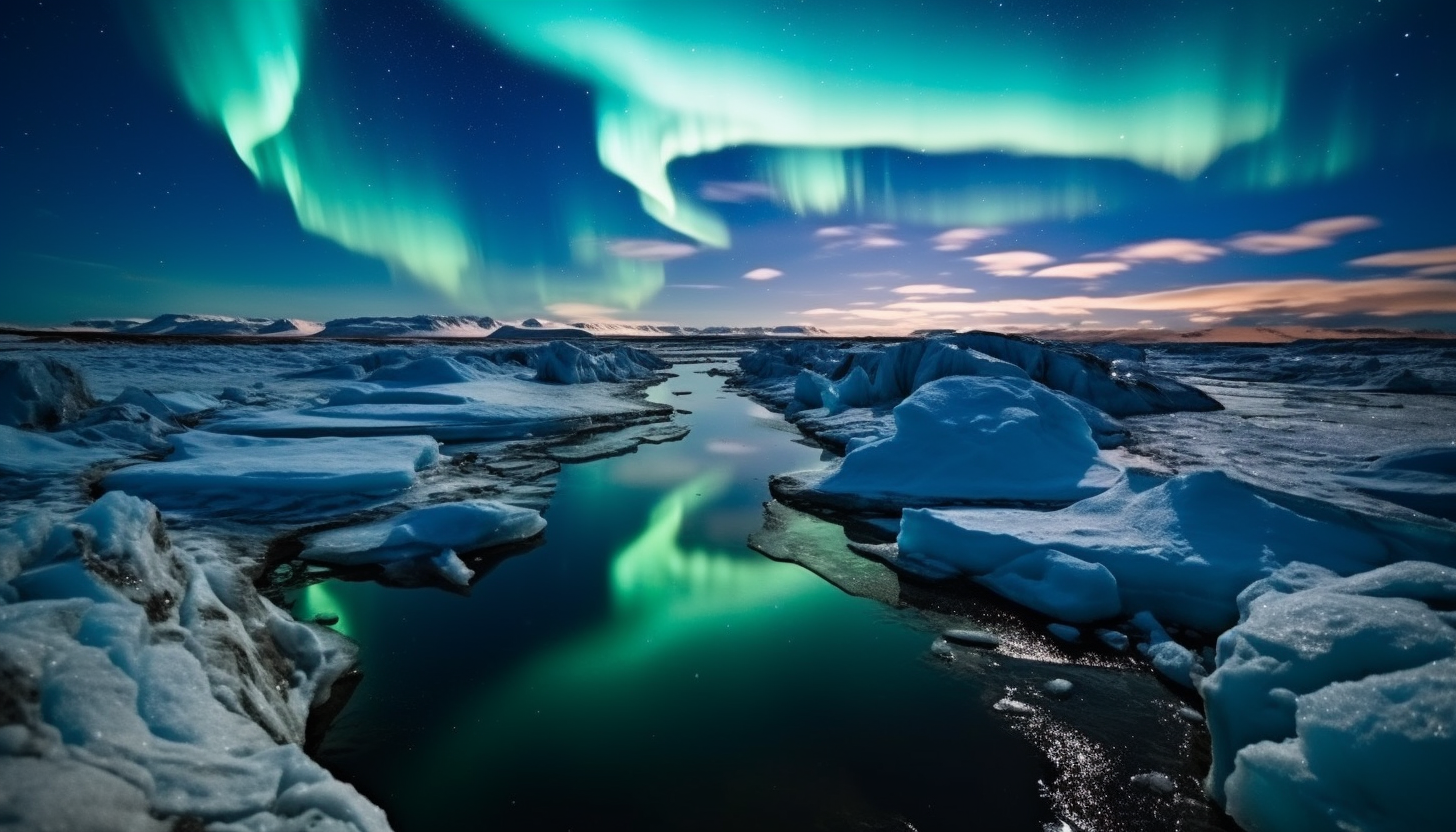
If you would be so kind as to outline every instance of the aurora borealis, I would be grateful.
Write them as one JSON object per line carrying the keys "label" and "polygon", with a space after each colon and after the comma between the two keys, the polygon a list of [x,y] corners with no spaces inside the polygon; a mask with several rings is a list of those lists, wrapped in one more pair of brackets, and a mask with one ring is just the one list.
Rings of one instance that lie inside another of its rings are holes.
{"label": "aurora borealis", "polygon": [[1456,64],[1447,51],[1456,14],[1440,0],[1361,0],[1205,3],[982,0],[908,3],[417,0],[396,3],[260,0],[26,3],[3,11],[7,94],[3,144],[5,321],[28,324],[178,311],[324,318],[358,314],[458,313],[712,325],[805,323],[848,333],[939,327],[1196,327],[1220,323],[1456,328],[1456,225],[1448,198],[1456,183]]}

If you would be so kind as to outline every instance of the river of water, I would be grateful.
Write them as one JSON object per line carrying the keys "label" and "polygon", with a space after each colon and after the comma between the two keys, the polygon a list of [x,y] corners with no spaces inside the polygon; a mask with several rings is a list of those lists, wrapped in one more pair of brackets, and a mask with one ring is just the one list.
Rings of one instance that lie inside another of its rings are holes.
{"label": "river of water", "polygon": [[1038,829],[1055,818],[1038,784],[1050,774],[1045,758],[984,704],[974,678],[946,673],[927,652],[934,631],[915,613],[846,594],[802,567],[765,558],[744,544],[762,526],[769,474],[822,465],[820,450],[802,444],[778,416],[728,391],[700,365],[679,365],[680,375],[650,390],[650,397],[692,412],[678,417],[692,431],[685,439],[604,460],[562,467],[543,546],[503,561],[463,594],[333,580],[293,595],[299,617],[331,612],[360,646],[364,679],[316,753],[325,765],[384,807],[400,832],[457,828],[591,830],[596,829]]}

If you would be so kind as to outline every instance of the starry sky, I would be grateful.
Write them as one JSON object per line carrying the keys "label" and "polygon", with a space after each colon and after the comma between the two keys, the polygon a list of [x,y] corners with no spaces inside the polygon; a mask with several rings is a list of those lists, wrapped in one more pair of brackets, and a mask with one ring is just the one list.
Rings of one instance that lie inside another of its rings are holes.
{"label": "starry sky", "polygon": [[1456,5],[1443,0],[950,0],[735,0],[731,3],[670,0],[11,0],[0,9],[0,57],[7,79],[0,145],[0,321],[27,324],[176,312],[323,319],[362,315],[462,314],[708,326],[810,324],[841,333],[897,333],[926,328],[1167,327],[1292,324],[1456,329]]}

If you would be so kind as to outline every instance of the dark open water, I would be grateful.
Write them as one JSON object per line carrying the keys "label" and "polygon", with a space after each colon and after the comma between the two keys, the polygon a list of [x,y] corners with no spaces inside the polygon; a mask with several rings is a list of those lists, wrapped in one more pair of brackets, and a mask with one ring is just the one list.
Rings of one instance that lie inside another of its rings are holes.
{"label": "dark open water", "polygon": [[543,547],[500,563],[463,597],[441,591],[330,581],[299,594],[295,614],[336,613],[342,630],[360,642],[364,680],[317,752],[323,763],[384,807],[400,832],[462,828],[506,830],[1039,829],[1053,817],[1037,786],[1050,773],[1040,754],[983,705],[976,681],[944,672],[927,654],[932,635],[916,617],[871,600],[849,596],[799,566],[772,561],[746,548],[746,537],[761,527],[767,475],[819,465],[820,452],[798,443],[776,415],[721,389],[721,380],[685,366],[651,396],[694,412],[681,418],[693,431],[682,441],[562,469]]}

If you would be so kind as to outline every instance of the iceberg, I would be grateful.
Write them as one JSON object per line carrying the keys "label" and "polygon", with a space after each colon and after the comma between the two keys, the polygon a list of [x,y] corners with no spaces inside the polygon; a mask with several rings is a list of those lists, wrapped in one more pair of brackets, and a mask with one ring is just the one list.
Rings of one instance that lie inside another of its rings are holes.
{"label": "iceberg", "polygon": [[894,409],[895,431],[891,436],[859,444],[845,456],[837,470],[778,478],[775,483],[780,490],[807,499],[868,508],[1002,502],[1063,504],[1094,495],[1112,486],[1122,475],[1118,469],[1102,461],[1085,418],[1061,398],[1033,381],[1012,377],[959,376],[940,379],[919,388]]}

